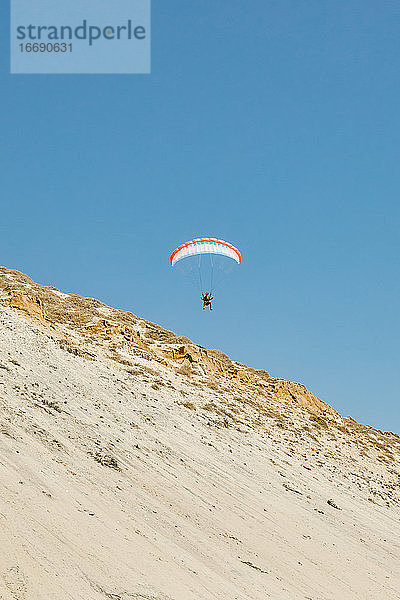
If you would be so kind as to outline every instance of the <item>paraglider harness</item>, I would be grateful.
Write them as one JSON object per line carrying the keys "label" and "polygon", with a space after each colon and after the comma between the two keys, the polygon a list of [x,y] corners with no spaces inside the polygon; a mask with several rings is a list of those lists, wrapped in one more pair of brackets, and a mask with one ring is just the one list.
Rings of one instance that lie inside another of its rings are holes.
{"label": "paraglider harness", "polygon": [[213,311],[211,302],[213,299],[213,297],[210,292],[209,294],[208,292],[202,294],[201,298],[203,302],[203,311],[208,305],[211,311],[212,309]]}

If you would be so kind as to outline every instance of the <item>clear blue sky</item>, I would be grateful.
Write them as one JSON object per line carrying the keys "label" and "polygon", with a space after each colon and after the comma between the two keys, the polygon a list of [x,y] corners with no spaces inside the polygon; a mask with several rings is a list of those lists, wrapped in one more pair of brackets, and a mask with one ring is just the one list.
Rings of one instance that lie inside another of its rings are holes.
{"label": "clear blue sky", "polygon": [[[7,2],[1,2],[1,130],[0,159],[1,179],[0,264],[23,271],[37,281],[105,301],[163,325],[207,347],[218,347],[236,360],[304,384],[339,411],[385,430],[400,431],[399,391],[400,289],[399,281],[400,175],[400,3],[365,0],[251,0],[204,0],[200,2],[152,0],[152,74],[127,76],[10,76]],[[219,236],[237,245],[243,253],[243,264],[218,292],[214,313],[202,312],[196,289],[170,271],[169,252],[180,243],[198,235]]]}

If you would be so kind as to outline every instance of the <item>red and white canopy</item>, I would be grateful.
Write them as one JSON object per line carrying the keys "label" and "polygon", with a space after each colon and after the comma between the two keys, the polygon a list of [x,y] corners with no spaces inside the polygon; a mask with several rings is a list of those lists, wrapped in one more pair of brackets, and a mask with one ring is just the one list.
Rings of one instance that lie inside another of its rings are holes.
{"label": "red and white canopy", "polygon": [[171,266],[173,266],[179,261],[190,256],[204,254],[216,254],[223,255],[234,260],[239,264],[241,263],[241,255],[238,249],[231,244],[222,240],[215,238],[198,238],[181,245],[173,251],[170,257]]}

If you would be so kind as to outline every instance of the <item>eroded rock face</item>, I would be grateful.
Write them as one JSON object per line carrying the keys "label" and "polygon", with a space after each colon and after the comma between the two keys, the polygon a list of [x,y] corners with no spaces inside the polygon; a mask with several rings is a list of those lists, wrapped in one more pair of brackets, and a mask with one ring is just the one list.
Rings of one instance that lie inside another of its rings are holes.
{"label": "eroded rock face", "polygon": [[[271,396],[285,403],[296,404],[313,412],[334,417],[339,415],[334,409],[316,397],[302,385],[270,376],[267,371],[256,370],[232,361],[228,356],[217,350],[208,350],[195,344],[185,337],[179,336],[154,324],[137,317],[131,313],[111,308],[94,299],[81,297],[74,294],[64,294],[55,288],[34,283],[31,278],[17,271],[0,267],[0,303],[21,311],[30,318],[39,320],[56,330],[67,326],[71,336],[75,332],[89,339],[108,344],[115,360],[127,361],[120,353],[128,352],[146,359],[154,359],[161,363],[168,360],[188,376],[195,376],[212,381],[213,387],[220,385],[243,385],[264,403]],[[73,343],[64,330],[63,337],[69,343]]]}
{"label": "eroded rock face", "polygon": [[[186,376],[199,379],[200,384],[209,385],[214,389],[234,386],[240,394],[252,396],[252,401],[261,406],[269,405],[271,399],[289,407],[298,406],[324,419],[339,421],[341,416],[334,409],[311,393],[304,385],[271,376],[267,371],[256,370],[233,361],[221,351],[205,349],[185,338],[130,313],[109,307],[95,299],[82,297],[75,294],[65,294],[53,287],[36,284],[31,278],[20,272],[0,267],[0,304],[21,311],[24,315],[41,322],[54,331],[72,348],[77,347],[73,337],[78,335],[89,342],[95,342],[107,346],[114,361],[133,367],[132,356],[148,360],[154,360],[161,364],[169,364]],[[82,349],[78,352],[86,352],[87,356],[93,356],[93,349]]]}
{"label": "eroded rock face", "polygon": [[0,298],[0,305],[7,306],[21,310],[30,316],[44,321],[45,319],[45,313],[44,304],[40,297],[17,290],[12,290],[5,296]]}

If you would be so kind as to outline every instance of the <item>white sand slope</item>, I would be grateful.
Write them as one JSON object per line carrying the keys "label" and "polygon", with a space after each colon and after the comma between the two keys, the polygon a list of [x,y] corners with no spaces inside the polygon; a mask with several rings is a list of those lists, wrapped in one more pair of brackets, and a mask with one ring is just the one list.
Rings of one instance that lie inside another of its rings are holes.
{"label": "white sand slope", "polygon": [[[257,403],[254,382],[228,378],[213,359],[168,358],[166,334],[135,317],[136,331],[150,331],[153,339],[146,356],[145,333],[136,342],[116,341],[116,330],[100,333],[89,324],[89,334],[63,314],[59,318],[33,315],[9,302],[0,307],[0,599],[5,600],[279,600],[392,600],[400,598],[399,437],[361,426],[330,411],[312,410],[269,392]],[[68,298],[54,294],[54,303],[69,302]],[[265,376],[259,385],[278,385]],[[109,309],[116,319],[122,313]],[[11,297],[9,286],[2,297]]]}

